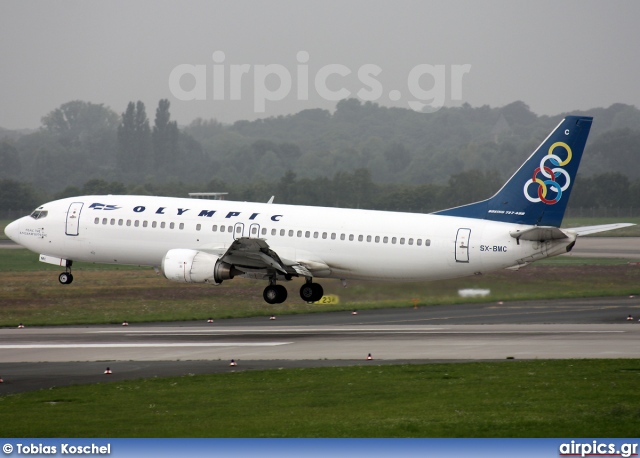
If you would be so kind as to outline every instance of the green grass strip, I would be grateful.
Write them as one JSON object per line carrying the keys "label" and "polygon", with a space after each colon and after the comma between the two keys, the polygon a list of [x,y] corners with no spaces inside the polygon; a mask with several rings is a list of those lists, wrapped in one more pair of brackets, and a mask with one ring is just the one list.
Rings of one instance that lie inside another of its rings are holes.
{"label": "green grass strip", "polygon": [[2,431],[4,437],[637,437],[640,425],[640,360],[552,360],[383,366],[375,364],[353,367],[235,372],[228,374],[149,379],[60,388],[0,397],[0,418],[4,419]]}

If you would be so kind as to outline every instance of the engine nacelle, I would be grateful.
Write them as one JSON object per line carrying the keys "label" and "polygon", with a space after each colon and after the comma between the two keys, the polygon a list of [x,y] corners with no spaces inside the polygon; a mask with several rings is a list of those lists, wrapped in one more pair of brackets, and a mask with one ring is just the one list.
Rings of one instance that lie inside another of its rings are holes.
{"label": "engine nacelle", "polygon": [[162,261],[161,270],[165,278],[173,281],[187,283],[207,283],[218,285],[224,280],[233,279],[236,274],[240,273],[230,264],[220,261],[217,256],[205,252],[188,249],[172,249],[167,252]]}

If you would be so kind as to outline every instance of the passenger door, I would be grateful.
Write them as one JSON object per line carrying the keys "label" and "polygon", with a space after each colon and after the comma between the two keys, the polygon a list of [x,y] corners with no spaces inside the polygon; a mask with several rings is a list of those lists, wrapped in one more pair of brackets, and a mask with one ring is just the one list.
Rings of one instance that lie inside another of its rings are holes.
{"label": "passenger door", "polygon": [[81,202],[75,202],[70,205],[67,214],[65,230],[65,234],[69,236],[79,236],[79,223],[81,211],[84,204]]}

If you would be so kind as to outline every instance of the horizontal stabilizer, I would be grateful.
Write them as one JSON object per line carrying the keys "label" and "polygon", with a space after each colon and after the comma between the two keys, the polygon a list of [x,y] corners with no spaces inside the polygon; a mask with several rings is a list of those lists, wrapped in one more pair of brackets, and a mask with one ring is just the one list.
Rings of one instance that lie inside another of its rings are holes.
{"label": "horizontal stabilizer", "polygon": [[539,241],[558,240],[568,238],[567,234],[557,227],[547,226],[538,226],[523,230],[511,231],[510,235],[518,240]]}
{"label": "horizontal stabilizer", "polygon": [[592,226],[588,226],[566,229],[579,235],[585,235],[612,230],[625,227],[633,226],[636,224],[630,223],[616,223],[612,224],[598,225]]}

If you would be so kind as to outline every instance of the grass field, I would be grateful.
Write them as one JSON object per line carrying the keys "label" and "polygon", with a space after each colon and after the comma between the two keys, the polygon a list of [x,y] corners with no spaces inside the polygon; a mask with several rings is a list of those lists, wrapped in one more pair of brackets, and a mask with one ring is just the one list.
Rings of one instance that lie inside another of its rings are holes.
{"label": "grass field", "polygon": [[[225,282],[219,286],[180,284],[169,281],[149,268],[123,267],[77,263],[74,267],[74,283],[61,286],[56,278],[61,268],[40,263],[36,255],[23,249],[0,250],[0,326],[15,326],[20,323],[31,325],[48,325],[161,321],[201,320],[251,316],[390,307],[428,306],[467,302],[624,295],[640,293],[640,266],[629,265],[623,260],[571,258],[555,258],[515,271],[505,270],[484,275],[436,282],[400,283],[349,282],[347,288],[342,288],[336,279],[323,282],[326,294],[339,295],[339,304],[305,304],[296,294],[302,281],[296,280],[286,283],[291,299],[280,305],[267,305],[262,298],[263,282],[240,279]],[[464,288],[490,289],[491,294],[483,299],[459,297],[458,290]]]}
{"label": "grass field", "polygon": [[3,437],[576,437],[637,437],[640,429],[640,360],[569,360],[565,361],[507,361],[491,363],[466,363],[384,366],[378,365],[352,367],[238,372],[227,374],[152,379],[60,388],[0,397],[0,418],[5,419],[2,429]]}

